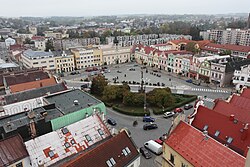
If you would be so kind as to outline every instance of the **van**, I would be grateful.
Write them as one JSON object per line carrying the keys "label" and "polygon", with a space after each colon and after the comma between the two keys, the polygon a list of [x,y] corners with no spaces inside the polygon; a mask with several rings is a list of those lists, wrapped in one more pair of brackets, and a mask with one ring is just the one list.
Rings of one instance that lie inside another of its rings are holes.
{"label": "van", "polygon": [[150,140],[144,143],[144,145],[145,147],[154,153],[158,155],[160,155],[162,152],[162,145],[161,145],[156,142],[152,140]]}

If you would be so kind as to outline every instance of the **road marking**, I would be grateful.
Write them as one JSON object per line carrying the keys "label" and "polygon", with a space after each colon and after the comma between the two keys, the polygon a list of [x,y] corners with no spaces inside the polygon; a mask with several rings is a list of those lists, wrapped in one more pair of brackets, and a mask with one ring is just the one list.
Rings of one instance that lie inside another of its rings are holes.
{"label": "road marking", "polygon": [[195,91],[208,92],[215,92],[226,93],[230,93],[228,91],[217,89],[218,90],[214,89],[210,89],[196,88],[192,88],[191,91]]}

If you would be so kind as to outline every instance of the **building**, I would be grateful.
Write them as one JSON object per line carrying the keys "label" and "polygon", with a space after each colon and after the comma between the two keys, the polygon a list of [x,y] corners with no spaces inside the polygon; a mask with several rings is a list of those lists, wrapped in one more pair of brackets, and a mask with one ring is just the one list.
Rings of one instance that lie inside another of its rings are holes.
{"label": "building", "polygon": [[228,28],[225,30],[216,30],[218,29],[204,31],[200,32],[200,34],[203,38],[204,39],[208,39],[215,42],[215,43],[220,44],[230,44],[235,45],[250,46],[249,29],[249,28],[244,29],[246,30],[240,29],[234,29]]}
{"label": "building", "polygon": [[54,85],[42,87],[34,89],[28,90],[22,92],[18,92],[14,94],[6,95],[4,96],[3,103],[5,105],[7,105],[19,102],[25,101],[31,99],[35,99],[49,94],[53,94],[59,92],[67,90],[67,88],[64,82],[62,82]]}
{"label": "building", "polygon": [[250,84],[250,75],[249,77],[250,71],[249,73],[250,69],[250,64],[246,64],[246,65],[240,67],[236,69],[235,70],[233,76],[233,84],[235,85],[235,89],[237,90],[241,90],[244,86],[248,86],[249,88]]}
{"label": "building", "polygon": [[26,68],[42,68],[52,72],[56,70],[54,54],[51,52],[38,51],[26,50],[26,52],[25,50],[21,56],[21,60]]}
{"label": "building", "polygon": [[43,87],[50,86],[57,84],[57,82],[56,78],[52,77],[50,78],[39,80],[28,82],[12,85],[5,89],[7,95],[8,94],[13,94],[19,92],[27,91],[28,90],[35,89]]}
{"label": "building", "polygon": [[29,156],[27,151],[25,147],[22,138],[18,135],[14,135],[16,136],[12,136],[3,140],[0,140],[0,148],[1,152],[0,161],[0,166],[5,167],[5,166],[16,167],[23,167],[21,166],[27,167],[31,167],[30,162]]}
{"label": "building", "polygon": [[125,167],[123,166],[130,167],[139,167],[140,165],[140,155],[135,144],[125,130],[124,130],[119,133],[101,144],[89,151],[66,163],[67,164],[61,165],[64,167],[93,166],[108,166]]}
{"label": "building", "polygon": [[37,28],[34,26],[29,26],[28,28],[30,32],[34,35],[37,35]]}
{"label": "building", "polygon": [[33,36],[31,40],[34,41],[35,47],[36,50],[41,51],[45,51],[46,47],[46,41],[44,37],[40,36]]}
{"label": "building", "polygon": [[107,65],[114,64],[118,64],[128,62],[132,61],[131,60],[131,52],[130,54],[131,48],[129,47],[122,47],[110,45],[105,45],[101,47],[102,53],[102,63]]}
{"label": "building", "polygon": [[179,122],[179,123],[168,136],[163,145],[163,153],[162,158],[163,156],[162,166],[167,167],[172,166],[170,167],[179,166],[185,167],[204,166],[212,166],[216,167],[223,166],[232,166],[243,167],[245,166],[246,158],[240,155],[229,148],[218,142],[204,133],[182,121]]}
{"label": "building", "polygon": [[250,29],[250,13],[249,13],[247,25],[247,28]]}
{"label": "building", "polygon": [[53,51],[54,56],[55,60],[56,73],[70,72],[75,70],[75,59],[73,53],[71,51],[67,50],[68,51]]}
{"label": "building", "polygon": [[[233,150],[241,155],[246,157],[249,148],[248,147],[250,142],[250,138],[248,137],[250,133],[248,130],[248,122],[242,122],[238,117],[233,115],[233,113],[229,116],[223,115],[220,113],[212,110],[203,106],[199,106],[197,112],[194,116],[194,120],[193,120],[191,125],[193,126],[202,132],[207,131],[208,135],[216,140],[222,144]],[[220,109],[223,110],[225,109]]]}
{"label": "building", "polygon": [[75,66],[77,69],[81,69],[89,67],[99,66],[102,65],[102,53],[100,49],[95,47],[86,47],[82,48],[83,47],[79,48],[75,48],[70,51],[74,54],[75,62]]}
{"label": "building", "polygon": [[[106,115],[106,110],[105,106],[102,102],[98,100],[86,93],[80,90],[76,89],[74,90],[67,90],[53,94],[48,93],[42,98],[42,102],[40,103],[39,100],[33,101],[39,104],[44,104],[42,107],[33,108],[32,110],[27,110],[29,103],[26,103],[27,109],[22,110],[22,104],[26,104],[24,102],[19,105],[20,110],[10,112],[18,112],[13,115],[6,117],[0,118],[0,139],[19,133],[25,141],[30,140],[30,139],[59,129],[79,121],[87,117],[92,115],[93,113],[97,113]],[[41,99],[40,97],[35,99]],[[12,105],[15,106],[15,103]]]}
{"label": "building", "polygon": [[16,41],[13,39],[9,37],[6,39],[5,40],[6,47],[10,47],[10,45],[15,45]]}
{"label": "building", "polygon": [[61,39],[65,38],[69,38],[69,34],[62,33],[58,32],[48,31],[44,31],[44,34],[46,38]]}
{"label": "building", "polygon": [[5,42],[0,42],[0,58],[4,60],[7,60],[9,56],[8,55],[8,50]]}
{"label": "building", "polygon": [[[36,138],[30,140],[25,143],[26,148],[30,156],[31,163],[33,167],[37,167],[42,165],[47,166],[56,165],[57,162],[62,160],[70,156],[76,155],[81,153],[85,153],[87,152],[100,143],[110,138],[111,134],[108,128],[104,123],[104,119],[102,119],[97,115],[93,115],[72,124],[63,127],[59,129]],[[52,140],[46,140],[50,138]]]}

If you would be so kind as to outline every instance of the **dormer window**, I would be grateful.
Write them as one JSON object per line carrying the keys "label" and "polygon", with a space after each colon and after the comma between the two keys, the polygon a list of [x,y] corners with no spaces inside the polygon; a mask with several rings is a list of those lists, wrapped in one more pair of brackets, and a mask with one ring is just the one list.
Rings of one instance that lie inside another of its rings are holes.
{"label": "dormer window", "polygon": [[230,144],[232,143],[233,139],[234,138],[230,137],[227,139],[227,143]]}
{"label": "dormer window", "polygon": [[215,133],[215,136],[218,137],[220,133],[221,132],[217,130]]}
{"label": "dormer window", "polygon": [[207,131],[208,127],[208,125],[205,125],[203,129],[205,131]]}

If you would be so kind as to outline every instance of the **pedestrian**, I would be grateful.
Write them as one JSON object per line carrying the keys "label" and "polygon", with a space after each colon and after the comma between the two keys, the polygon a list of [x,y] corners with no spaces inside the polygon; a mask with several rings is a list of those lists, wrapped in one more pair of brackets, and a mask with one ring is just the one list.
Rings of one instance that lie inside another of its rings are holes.
{"label": "pedestrian", "polygon": [[126,74],[124,74],[124,77],[126,77]]}

